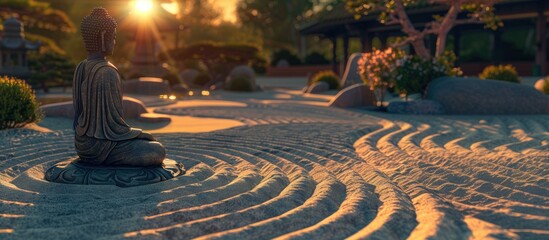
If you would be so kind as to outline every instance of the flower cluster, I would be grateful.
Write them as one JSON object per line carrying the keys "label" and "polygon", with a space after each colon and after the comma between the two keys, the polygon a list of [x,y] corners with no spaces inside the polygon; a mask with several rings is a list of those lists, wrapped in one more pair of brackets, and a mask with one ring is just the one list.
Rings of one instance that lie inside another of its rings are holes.
{"label": "flower cluster", "polygon": [[451,52],[446,52],[437,58],[429,59],[424,59],[416,55],[407,55],[401,50],[389,48],[383,51],[378,50],[368,53],[364,53],[358,63],[358,71],[363,81],[368,84],[372,90],[390,88],[394,87],[400,93],[406,94],[421,93],[423,94],[428,84],[433,80],[439,77],[446,76],[458,76],[462,74],[461,69],[453,67],[456,59],[455,55]]}
{"label": "flower cluster", "polygon": [[383,51],[379,50],[374,51],[369,53],[363,53],[361,58],[358,62],[358,71],[363,81],[369,85],[372,90],[375,88],[379,88],[394,87],[394,80],[396,76],[396,71],[397,61],[403,57],[404,55],[403,51],[397,49],[389,48]]}

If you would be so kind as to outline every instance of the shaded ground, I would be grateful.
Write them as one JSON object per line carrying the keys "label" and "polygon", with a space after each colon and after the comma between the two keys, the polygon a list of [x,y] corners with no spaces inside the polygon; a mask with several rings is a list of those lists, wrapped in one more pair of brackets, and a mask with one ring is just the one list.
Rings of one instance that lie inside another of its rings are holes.
{"label": "shaded ground", "polygon": [[[0,148],[0,237],[15,238],[71,239],[85,236],[91,238],[120,238],[183,239],[195,237],[235,239],[283,238],[320,239],[361,238],[390,239],[426,239],[505,238],[549,239],[549,116],[423,116],[393,115],[356,109],[351,111],[325,107],[325,96],[300,96],[289,89],[242,95],[222,92],[209,98],[150,108],[153,112],[172,115],[181,125],[170,129],[204,127],[203,133],[178,132],[154,134],[167,148],[169,158],[183,162],[188,170],[187,175],[161,183],[130,188],[119,188],[111,186],[80,186],[49,183],[43,180],[43,175],[48,166],[75,156],[70,125],[58,119],[50,119],[49,126],[57,126],[60,130],[47,133],[25,129],[0,131],[0,139],[4,144]],[[212,128],[230,122],[239,124],[216,130]],[[169,129],[169,125],[152,128],[158,132]]]}

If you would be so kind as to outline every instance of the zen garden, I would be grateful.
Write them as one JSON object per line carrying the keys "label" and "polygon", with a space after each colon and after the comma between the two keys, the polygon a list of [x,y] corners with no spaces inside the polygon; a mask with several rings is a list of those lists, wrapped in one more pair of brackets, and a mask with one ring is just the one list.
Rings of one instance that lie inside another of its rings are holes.
{"label": "zen garden", "polygon": [[0,239],[482,239],[549,239],[549,0],[216,0],[0,0]]}

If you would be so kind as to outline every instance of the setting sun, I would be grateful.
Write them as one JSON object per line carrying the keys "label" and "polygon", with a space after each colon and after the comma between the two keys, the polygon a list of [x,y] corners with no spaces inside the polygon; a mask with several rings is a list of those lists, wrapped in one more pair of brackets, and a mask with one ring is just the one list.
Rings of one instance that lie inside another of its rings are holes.
{"label": "setting sun", "polygon": [[153,7],[153,3],[152,0],[136,0],[134,3],[134,8],[138,11],[142,13],[146,13],[151,11]]}

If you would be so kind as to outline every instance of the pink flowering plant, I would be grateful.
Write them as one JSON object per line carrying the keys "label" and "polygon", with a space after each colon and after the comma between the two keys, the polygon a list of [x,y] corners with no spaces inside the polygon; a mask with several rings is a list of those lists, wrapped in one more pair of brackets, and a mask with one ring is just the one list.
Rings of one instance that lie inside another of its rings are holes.
{"label": "pink flowering plant", "polygon": [[396,73],[397,61],[405,55],[403,51],[398,49],[389,48],[385,50],[378,50],[368,53],[364,53],[358,63],[358,71],[363,81],[370,86],[376,95],[377,102],[380,107],[384,97],[385,89],[394,87],[397,71]]}
{"label": "pink flowering plant", "polygon": [[362,79],[374,92],[380,107],[384,97],[384,93],[387,88],[395,88],[398,92],[407,96],[410,94],[421,93],[423,98],[428,84],[433,80],[439,77],[448,76],[458,76],[462,74],[460,69],[453,66],[456,59],[455,55],[451,52],[447,52],[438,57],[431,59],[425,59],[416,55],[406,55],[403,50],[389,48],[383,51],[378,50],[368,53],[364,53],[358,63],[358,71]]}

